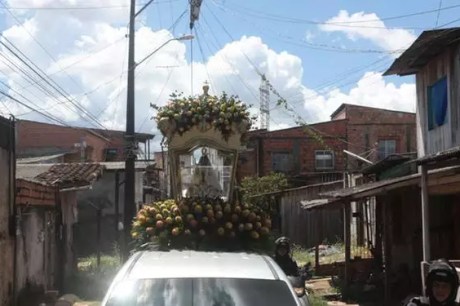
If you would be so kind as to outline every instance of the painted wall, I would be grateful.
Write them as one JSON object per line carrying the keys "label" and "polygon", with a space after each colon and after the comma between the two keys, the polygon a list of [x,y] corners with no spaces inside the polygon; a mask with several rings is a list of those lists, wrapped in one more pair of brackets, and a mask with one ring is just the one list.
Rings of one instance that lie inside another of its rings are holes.
{"label": "painted wall", "polygon": [[[75,226],[75,250],[76,256],[88,256],[96,253],[98,246],[100,246],[102,251],[107,253],[112,252],[117,242],[117,238],[115,214],[115,171],[105,171],[100,179],[94,183],[92,189],[77,191],[78,220]],[[137,171],[135,177],[135,197],[137,205],[142,203],[143,189],[143,172]],[[120,187],[119,185],[119,221],[123,222],[124,198],[124,173],[120,171],[119,176]],[[90,203],[102,209],[101,228],[101,244],[97,243],[97,210]]]}

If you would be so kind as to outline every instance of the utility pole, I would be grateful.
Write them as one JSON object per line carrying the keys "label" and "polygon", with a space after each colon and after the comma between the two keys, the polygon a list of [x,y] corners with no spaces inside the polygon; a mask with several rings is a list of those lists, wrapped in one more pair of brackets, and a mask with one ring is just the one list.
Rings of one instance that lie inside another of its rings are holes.
{"label": "utility pole", "polygon": [[135,14],[136,0],[131,0],[130,9],[129,32],[128,37],[129,41],[127,94],[126,125],[126,134],[125,134],[127,146],[126,151],[125,169],[124,204],[124,230],[122,250],[123,259],[127,260],[129,256],[129,243],[130,239],[131,223],[134,217],[136,209],[135,202],[135,161],[136,157],[135,152],[135,85],[135,40]]}
{"label": "utility pole", "polygon": [[123,226],[124,232],[122,242],[122,259],[127,260],[129,256],[129,246],[132,221],[136,213],[135,192],[135,164],[137,147],[135,133],[135,68],[141,64],[167,44],[172,41],[181,41],[193,39],[193,35],[185,35],[181,37],[169,39],[157,48],[138,63],[135,62],[135,18],[149,6],[155,0],[149,0],[136,14],[136,0],[131,0],[130,8],[129,35],[128,67],[127,96],[126,125],[126,130],[125,134],[126,142],[125,177],[124,195]]}

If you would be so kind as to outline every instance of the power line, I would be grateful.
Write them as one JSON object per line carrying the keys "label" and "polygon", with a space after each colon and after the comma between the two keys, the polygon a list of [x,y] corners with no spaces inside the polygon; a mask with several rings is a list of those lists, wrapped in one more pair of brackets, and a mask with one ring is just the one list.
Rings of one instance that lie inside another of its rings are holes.
{"label": "power line", "polygon": [[36,112],[49,119],[56,122],[68,127],[69,127],[66,123],[60,120],[41,111],[30,106],[14,97],[10,95],[2,90],[0,90],[0,94],[1,94],[8,98],[25,107],[35,112]]}
{"label": "power line", "polygon": [[[42,80],[48,85],[52,88],[58,93],[64,97],[64,99],[68,101],[73,105],[96,123],[96,124],[105,129],[105,127],[89,112],[82,106],[77,102],[72,101],[69,97],[70,95],[63,90],[56,82],[45,73],[32,61],[20,50],[11,42],[5,37],[2,37],[12,46],[10,47],[0,40],[0,44],[2,45],[21,62]],[[21,55],[27,60],[25,60],[19,55]]]}
{"label": "power line", "polygon": [[[225,73],[223,73],[223,75],[225,79],[234,93],[236,93],[238,92],[234,87],[232,83],[230,81]],[[209,40],[206,39],[204,40],[210,54],[214,53],[211,48]],[[202,30],[201,24],[198,24],[198,28],[201,32]],[[226,61],[223,57],[222,55],[221,58],[225,61]],[[208,32],[204,32],[204,35],[206,35],[207,33]],[[216,52],[217,52],[219,48],[216,48]],[[205,20],[204,20],[205,22],[207,21]],[[227,61],[228,63],[228,60]]]}
{"label": "power line", "polygon": [[300,39],[284,34],[272,29],[262,27],[261,25],[249,19],[245,18],[242,14],[233,12],[224,7],[219,5],[214,2],[217,7],[223,11],[246,22],[255,28],[262,32],[274,37],[283,42],[298,46],[316,50],[320,50],[332,52],[349,53],[377,53],[390,54],[399,53],[405,50],[404,49],[388,50],[366,49],[355,49],[347,48],[340,46],[308,42],[303,39]]}
{"label": "power line", "polygon": [[[61,95],[63,91],[64,92],[63,96],[71,103],[74,105],[90,118],[96,122],[96,124],[106,129],[94,116],[81,105],[76,101],[72,101],[69,97],[70,95],[63,90],[56,82],[45,73],[32,61],[20,50],[5,37],[3,36],[4,39],[11,44],[11,46],[26,58],[29,62],[50,79],[53,84],[59,89],[58,91]],[[30,32],[20,21],[8,8],[6,5],[0,2],[2,5],[15,20],[17,24],[25,30],[25,31],[37,44],[53,61],[59,65],[56,60],[53,56]],[[65,72],[68,78],[75,84],[81,88],[79,84],[68,74]],[[22,59],[19,60],[23,61]]]}
{"label": "power line", "polygon": [[199,38],[198,32],[196,26],[194,29],[196,39],[198,44],[202,59],[205,70],[208,77],[208,81],[213,89],[214,87],[213,82],[209,73],[209,71],[207,67],[205,56],[203,50],[200,39]]}
{"label": "power line", "polygon": [[[443,10],[447,10],[456,8],[460,7],[460,5],[454,5],[446,7],[440,9],[436,9],[394,16],[380,18],[376,19],[360,20],[354,21],[332,22],[325,22],[309,20],[305,19],[295,18],[262,12],[246,7],[239,5],[232,4],[227,2],[227,6],[233,6],[233,9],[244,13],[253,17],[272,20],[273,21],[293,23],[299,23],[319,25],[331,25],[343,27],[373,28],[392,29],[389,27],[367,26],[356,26],[352,24],[375,22],[384,21],[399,19],[421,15],[433,13]],[[396,27],[399,29],[424,29],[426,28],[406,27]]]}
{"label": "power line", "polygon": [[435,27],[439,26],[438,25],[440,14],[442,6],[442,0],[439,0],[439,7],[437,11],[436,20]]}
{"label": "power line", "polygon": [[[50,6],[44,7],[37,6],[21,7],[9,7],[6,9],[15,10],[87,10],[110,9],[114,9],[127,8],[130,6],[128,5],[107,5],[99,6],[84,5],[80,6],[58,6],[54,7]],[[166,1],[156,1],[154,4],[170,3],[180,1],[178,0],[170,0]],[[147,3],[140,3],[135,6],[138,7],[143,6]]]}
{"label": "power line", "polygon": [[[237,76],[237,77],[246,88],[250,94],[254,97],[255,101],[259,100],[257,93],[258,91],[254,89],[251,89],[251,88],[247,83],[241,76],[239,73],[234,74]],[[212,36],[215,40],[217,44],[217,46],[221,45],[215,34],[212,30],[212,28],[207,21],[207,20],[203,14],[202,19],[204,22],[208,27]],[[233,64],[223,53],[219,53],[223,60],[229,64],[236,71],[238,70]],[[217,47],[216,50],[219,50],[219,47]],[[234,92],[237,93],[237,91]]]}

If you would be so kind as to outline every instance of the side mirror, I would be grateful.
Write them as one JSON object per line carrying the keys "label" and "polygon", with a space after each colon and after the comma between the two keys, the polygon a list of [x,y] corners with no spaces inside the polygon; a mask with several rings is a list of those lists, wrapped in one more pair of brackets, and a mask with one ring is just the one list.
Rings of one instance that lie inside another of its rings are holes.
{"label": "side mirror", "polygon": [[296,292],[297,297],[301,298],[305,296],[306,292],[305,288],[294,288],[295,294]]}
{"label": "side mirror", "polygon": [[300,277],[288,276],[288,278],[297,296],[300,298],[304,296],[305,296],[306,292],[304,283]]}

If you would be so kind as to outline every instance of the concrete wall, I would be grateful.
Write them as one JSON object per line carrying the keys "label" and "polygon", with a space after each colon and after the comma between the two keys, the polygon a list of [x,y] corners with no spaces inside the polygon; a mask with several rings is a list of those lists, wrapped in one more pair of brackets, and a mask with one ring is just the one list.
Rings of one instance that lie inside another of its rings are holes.
{"label": "concrete wall", "polygon": [[0,116],[0,265],[0,305],[13,305],[14,285],[14,238],[13,234],[10,230],[10,226],[12,221],[13,210],[12,193],[11,191],[13,178],[9,176],[13,163],[11,161],[12,157],[11,150],[13,144],[12,131],[10,127],[11,122]]}
{"label": "concrete wall", "polygon": [[40,209],[31,209],[28,212],[21,214],[21,222],[19,235],[17,238],[17,258],[18,262],[17,273],[17,283],[19,291],[26,287],[26,283],[29,282],[30,284],[44,288],[46,285],[45,273],[44,269],[45,263],[45,248],[44,244],[45,238],[45,230],[44,211]]}
{"label": "concrete wall", "polygon": [[[116,241],[115,200],[115,171],[106,171],[100,179],[94,183],[92,189],[77,191],[78,217],[78,221],[75,227],[75,253],[79,256],[87,256],[96,253],[98,245],[96,234],[97,232],[97,211],[90,203],[102,209],[101,231],[102,240],[100,245],[102,252],[109,252],[113,251]],[[119,176],[120,187],[119,185],[119,221],[123,222],[124,198],[124,173],[120,171]],[[137,204],[142,202],[143,188],[143,172],[138,171],[135,176],[136,180],[135,183],[136,189],[135,196]]]}

